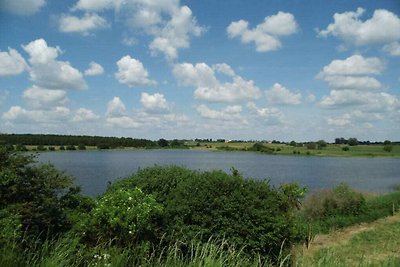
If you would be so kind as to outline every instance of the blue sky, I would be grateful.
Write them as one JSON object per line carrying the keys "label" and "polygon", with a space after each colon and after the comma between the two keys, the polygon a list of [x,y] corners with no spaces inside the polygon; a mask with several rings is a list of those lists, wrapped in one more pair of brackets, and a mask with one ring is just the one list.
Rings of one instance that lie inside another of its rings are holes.
{"label": "blue sky", "polygon": [[362,140],[400,140],[400,2],[396,0],[368,1],[280,1],[148,0],[85,0],[63,1],[31,0],[0,0],[0,133],[45,133],[126,136],[151,139],[166,138],[209,138],[305,141],[323,139],[331,142],[336,137],[356,137]]}

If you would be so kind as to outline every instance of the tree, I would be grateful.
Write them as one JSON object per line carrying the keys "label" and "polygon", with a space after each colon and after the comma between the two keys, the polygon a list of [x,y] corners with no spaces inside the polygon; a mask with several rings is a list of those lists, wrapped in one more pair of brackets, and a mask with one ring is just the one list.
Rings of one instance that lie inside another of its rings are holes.
{"label": "tree", "polygon": [[21,227],[21,234],[28,236],[40,237],[53,236],[68,229],[69,225],[65,212],[61,204],[60,199],[64,194],[66,189],[72,184],[72,179],[68,176],[58,171],[51,165],[41,165],[35,164],[34,156],[20,153],[7,151],[4,147],[0,147],[0,211],[6,215],[8,210],[13,214],[18,216]]}
{"label": "tree", "polygon": [[162,138],[157,141],[159,142],[157,142],[160,147],[165,147],[169,146],[169,142],[165,139]]}
{"label": "tree", "polygon": [[327,145],[326,141],[322,140],[321,140],[317,141],[318,150],[319,149],[321,149],[326,147]]}
{"label": "tree", "polygon": [[296,145],[297,145],[295,141],[292,141],[288,144],[291,146],[296,147]]}
{"label": "tree", "polygon": [[387,152],[391,152],[393,148],[391,144],[386,144],[385,146],[384,144],[383,150]]}
{"label": "tree", "polygon": [[357,146],[358,145],[358,141],[357,138],[349,138],[348,141],[348,145],[353,146]]}
{"label": "tree", "polygon": [[312,150],[316,149],[317,146],[315,142],[311,142],[307,144],[307,149],[312,149]]}

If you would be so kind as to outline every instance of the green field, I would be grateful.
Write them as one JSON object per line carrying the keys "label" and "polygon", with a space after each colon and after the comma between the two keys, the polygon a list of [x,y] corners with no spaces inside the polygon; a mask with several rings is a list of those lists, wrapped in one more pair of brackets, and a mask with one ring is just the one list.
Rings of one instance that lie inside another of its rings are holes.
{"label": "green field", "polygon": [[[265,146],[275,150],[272,154],[276,155],[315,156],[327,156],[350,157],[400,157],[400,145],[392,145],[392,149],[389,153],[383,149],[385,145],[364,145],[350,146],[344,145],[328,144],[327,147],[320,149],[309,149],[305,146],[298,146],[294,147],[286,144],[281,144],[261,143]],[[227,142],[229,143],[221,142],[201,142],[199,146],[194,141],[186,144],[190,146],[194,149],[214,151],[247,151],[256,143],[252,142]],[[343,150],[344,147],[348,147],[348,151]]]}

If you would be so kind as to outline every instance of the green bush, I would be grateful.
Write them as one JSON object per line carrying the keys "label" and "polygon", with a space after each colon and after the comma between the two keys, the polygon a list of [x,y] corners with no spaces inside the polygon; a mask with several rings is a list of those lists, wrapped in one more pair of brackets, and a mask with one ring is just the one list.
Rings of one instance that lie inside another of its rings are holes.
{"label": "green bush", "polygon": [[245,180],[239,175],[229,175],[221,171],[203,172],[193,171],[171,165],[170,167],[156,167],[139,170],[137,174],[121,181],[111,187],[109,194],[123,188],[142,188],[146,194],[152,194],[158,202],[164,206],[164,212],[159,225],[163,234],[163,240],[169,242],[181,241],[184,245],[195,239],[205,243],[210,237],[218,239],[223,239],[239,248],[245,247],[245,251],[250,254],[258,253],[277,258],[282,248],[290,246],[295,237],[293,228],[292,207],[287,197],[280,190],[272,188],[266,181]]}
{"label": "green bush", "polygon": [[310,196],[304,203],[304,211],[307,218],[314,219],[321,219],[326,218],[331,216],[356,215],[361,214],[365,206],[365,199],[362,194],[357,192],[352,189],[346,184],[342,183],[332,189],[319,191]]}
{"label": "green bush", "polygon": [[151,220],[162,212],[162,206],[151,196],[144,193],[138,187],[133,189],[120,189],[104,194],[97,202],[95,206],[89,214],[89,218],[84,224],[83,228],[86,241],[96,244],[98,243],[109,242],[121,245],[127,245],[145,241],[152,238],[154,229]]}
{"label": "green bush", "polygon": [[60,201],[65,189],[72,183],[72,179],[64,174],[59,172],[52,165],[36,165],[33,156],[19,153],[12,153],[8,151],[3,147],[0,147],[0,209],[5,209],[12,210],[14,214],[19,216],[22,227],[22,233],[26,236],[38,236],[42,237],[55,235],[68,229],[70,225]]}

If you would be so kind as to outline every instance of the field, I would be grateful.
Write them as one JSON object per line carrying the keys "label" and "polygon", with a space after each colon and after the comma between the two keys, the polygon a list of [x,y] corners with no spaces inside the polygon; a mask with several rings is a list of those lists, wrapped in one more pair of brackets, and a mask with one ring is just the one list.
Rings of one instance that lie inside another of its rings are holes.
{"label": "field", "polygon": [[371,223],[365,223],[345,228],[329,234],[316,236],[308,249],[303,246],[293,253],[298,255],[296,260],[297,266],[393,266],[400,266],[400,215],[398,212],[396,215],[381,219]]}
{"label": "field", "polygon": [[[274,150],[273,154],[276,155],[317,156],[328,156],[351,157],[400,157],[400,145],[393,145],[390,152],[384,151],[384,145],[361,145],[353,146],[330,144],[321,149],[309,149],[305,146],[296,146],[296,147],[285,144],[281,144],[261,143],[265,146]],[[208,150],[213,151],[247,151],[256,143],[252,142],[202,142],[198,144],[193,142],[191,143],[186,143],[194,149]],[[344,146],[348,148],[348,151],[343,150]]]}

